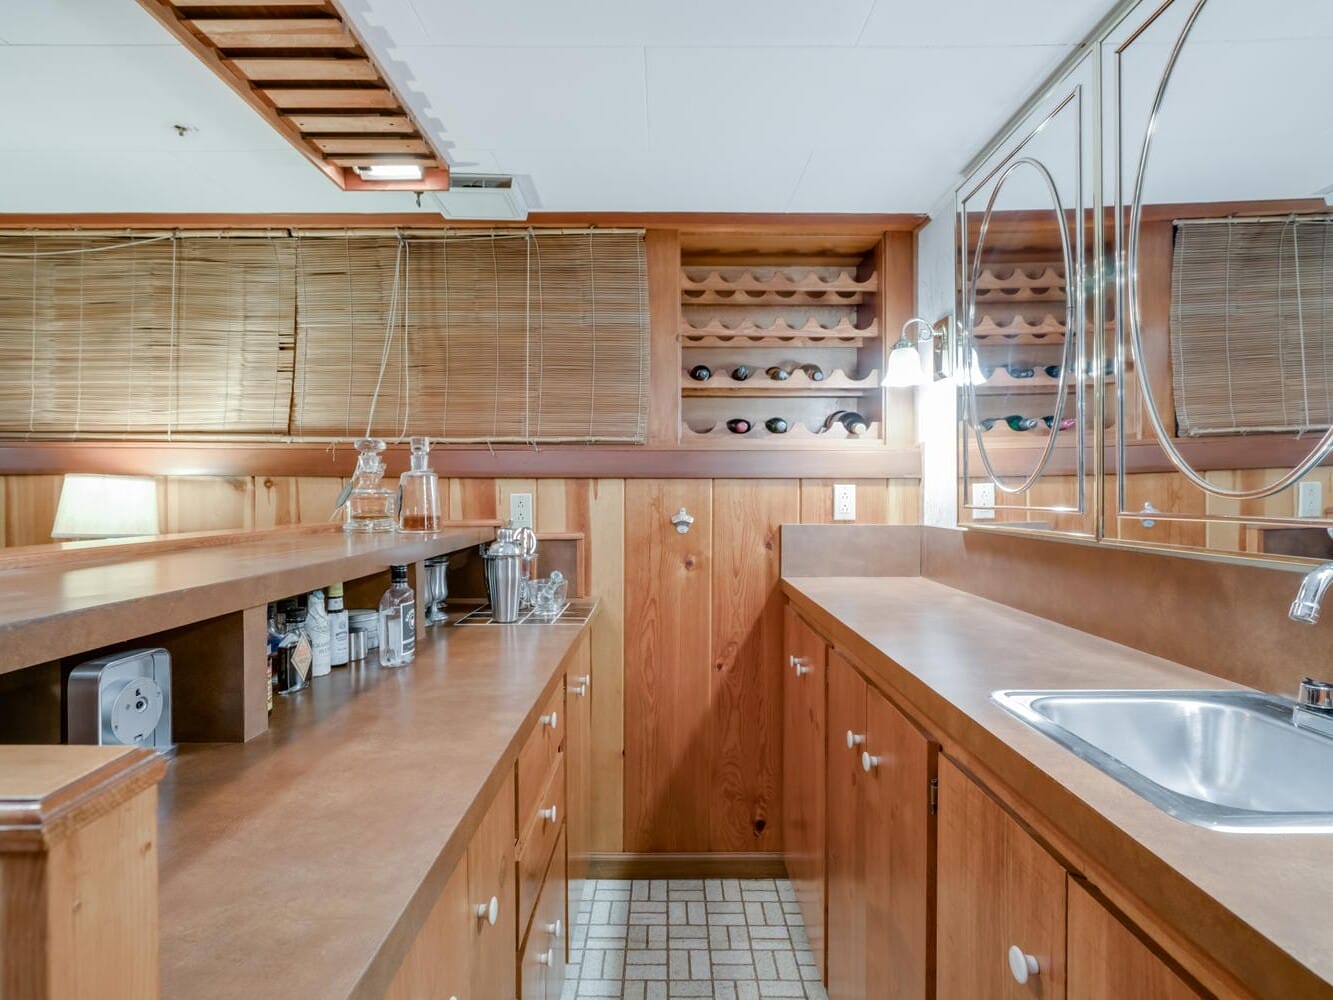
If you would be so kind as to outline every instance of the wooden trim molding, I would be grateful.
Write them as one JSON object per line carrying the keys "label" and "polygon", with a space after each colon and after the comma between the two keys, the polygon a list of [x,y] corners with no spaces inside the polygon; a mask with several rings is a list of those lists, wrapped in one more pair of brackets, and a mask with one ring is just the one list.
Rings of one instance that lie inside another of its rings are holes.
{"label": "wooden trim molding", "polygon": [[714,852],[710,853],[593,853],[588,856],[587,877],[597,879],[612,879],[751,878],[786,878],[787,873],[783,855],[776,853],[735,853]]}

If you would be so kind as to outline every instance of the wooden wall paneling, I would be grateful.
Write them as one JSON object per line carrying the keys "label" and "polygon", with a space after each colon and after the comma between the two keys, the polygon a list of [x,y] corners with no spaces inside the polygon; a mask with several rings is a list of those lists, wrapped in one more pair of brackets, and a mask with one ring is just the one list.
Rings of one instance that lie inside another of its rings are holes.
{"label": "wooden wall paneling", "polygon": [[[841,523],[875,524],[889,523],[889,480],[846,480],[856,487],[856,521]],[[833,487],[839,481],[831,479],[802,479],[800,483],[800,523],[834,523],[833,510]]]}
{"label": "wooden wall paneling", "polygon": [[676,444],[680,433],[680,405],[677,373],[681,367],[678,334],[680,323],[680,237],[678,232],[670,230],[648,230],[645,238],[650,338],[648,444]]}
{"label": "wooden wall paneling", "polygon": [[251,477],[168,477],[165,482],[165,501],[161,513],[162,531],[172,533],[222,529],[248,530],[254,527],[255,505],[255,483]]}
{"label": "wooden wall paneling", "polygon": [[4,538],[6,546],[19,546],[45,543],[50,541],[63,480],[63,475],[5,476],[4,483],[4,509],[5,521]]}
{"label": "wooden wall paneling", "polygon": [[[1165,473],[1132,473],[1125,478],[1125,504],[1128,511],[1139,511],[1149,500],[1158,511],[1197,513],[1201,515],[1206,512],[1205,495],[1177,472]],[[1206,544],[1207,532],[1203,521],[1171,521],[1157,519],[1152,527],[1144,527],[1141,519],[1133,517],[1117,517],[1117,492],[1114,479],[1108,476],[1107,509],[1107,536],[1119,539],[1152,542],[1157,544],[1202,547]]]}
{"label": "wooden wall paneling", "polygon": [[888,479],[887,484],[887,504],[886,517],[887,523],[902,525],[919,525],[922,520],[922,483],[920,479]]}
{"label": "wooden wall paneling", "polygon": [[[591,630],[592,654],[591,822],[590,837],[592,851],[621,851],[624,847],[624,828],[626,608],[626,483],[621,479],[587,481],[586,526],[575,520],[575,530],[584,530],[588,546],[589,592],[600,598],[600,608]],[[581,507],[577,518],[584,517]]]}
{"label": "wooden wall paneling", "polygon": [[[625,745],[624,849],[633,852],[692,852],[708,850],[711,776],[709,712],[711,614],[710,575],[712,536],[712,483],[706,480],[627,481],[625,488],[625,558],[626,622],[624,731],[632,736]],[[683,505],[695,519],[689,533],[679,535],[668,519]]]}
{"label": "wooden wall paneling", "polygon": [[[1156,400],[1163,423],[1170,434],[1176,434],[1176,423],[1170,351],[1170,312],[1173,263],[1174,223],[1167,219],[1142,224],[1139,241],[1139,302],[1140,324],[1145,356],[1142,361]],[[1152,436],[1151,426],[1147,419],[1140,418],[1141,434]],[[1146,401],[1140,396],[1140,407],[1146,407]]]}
{"label": "wooden wall paneling", "polygon": [[709,850],[730,852],[773,851],[781,849],[782,619],[779,526],[800,519],[800,488],[797,480],[716,480],[713,485],[712,646],[710,693],[711,786]]}
{"label": "wooden wall paneling", "polygon": [[[454,520],[483,519],[496,519],[499,515],[498,511],[496,481],[492,479],[474,478],[457,478],[448,480],[448,517]],[[445,502],[442,496],[442,507]],[[440,488],[444,490],[444,482]]]}

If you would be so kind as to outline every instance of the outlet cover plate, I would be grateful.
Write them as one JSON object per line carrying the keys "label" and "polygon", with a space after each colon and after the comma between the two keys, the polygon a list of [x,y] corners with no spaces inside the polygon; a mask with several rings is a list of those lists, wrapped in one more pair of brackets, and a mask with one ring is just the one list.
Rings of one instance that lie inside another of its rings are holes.
{"label": "outlet cover plate", "polygon": [[1297,505],[1296,516],[1302,518],[1320,518],[1323,513],[1322,484],[1317,481],[1310,481],[1297,483]]}
{"label": "outlet cover plate", "polygon": [[510,520],[514,528],[520,528],[527,527],[535,530],[533,503],[533,493],[511,493],[510,498]]}
{"label": "outlet cover plate", "polygon": [[973,483],[971,488],[972,494],[972,517],[973,521],[984,520],[990,520],[995,518],[995,488],[993,483]]}
{"label": "outlet cover plate", "polygon": [[833,521],[856,521],[856,489],[855,484],[834,484],[833,489]]}

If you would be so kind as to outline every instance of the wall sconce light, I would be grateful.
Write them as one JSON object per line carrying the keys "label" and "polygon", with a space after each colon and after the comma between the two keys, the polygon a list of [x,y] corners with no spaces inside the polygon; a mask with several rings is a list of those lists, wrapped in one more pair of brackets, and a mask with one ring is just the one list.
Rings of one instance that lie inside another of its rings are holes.
{"label": "wall sconce light", "polygon": [[[986,382],[977,352],[972,349],[965,373],[958,370],[962,367],[956,359],[957,349],[952,318],[947,315],[933,324],[920,317],[911,317],[903,325],[899,339],[890,351],[882,386],[890,388],[910,388],[925,384],[931,376],[936,381],[964,374],[974,385]],[[932,357],[929,373],[922,365],[918,345],[932,343]],[[921,329],[916,338],[910,337],[908,331],[915,326]]]}
{"label": "wall sconce light", "polygon": [[52,539],[90,539],[154,535],[159,534],[157,482],[151,477],[114,476],[83,474],[67,474],[64,478],[51,535]]}

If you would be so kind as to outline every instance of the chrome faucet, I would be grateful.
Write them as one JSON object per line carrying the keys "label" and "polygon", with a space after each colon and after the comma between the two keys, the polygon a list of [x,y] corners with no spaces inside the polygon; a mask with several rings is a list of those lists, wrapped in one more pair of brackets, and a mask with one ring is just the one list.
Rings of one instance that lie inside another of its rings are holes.
{"label": "chrome faucet", "polygon": [[1327,562],[1310,571],[1302,580],[1298,593],[1289,610],[1289,617],[1294,621],[1310,624],[1315,624],[1318,620],[1321,601],[1325,592],[1333,582],[1333,562]]}

